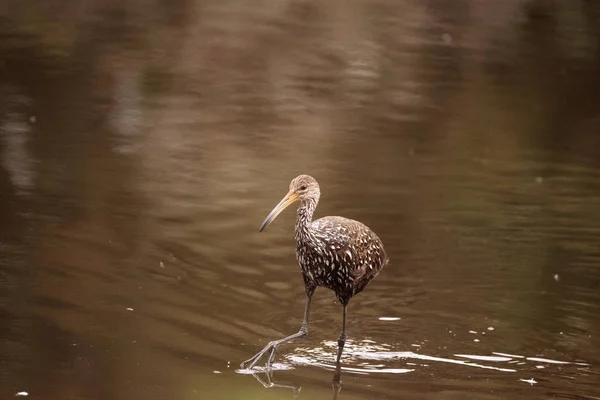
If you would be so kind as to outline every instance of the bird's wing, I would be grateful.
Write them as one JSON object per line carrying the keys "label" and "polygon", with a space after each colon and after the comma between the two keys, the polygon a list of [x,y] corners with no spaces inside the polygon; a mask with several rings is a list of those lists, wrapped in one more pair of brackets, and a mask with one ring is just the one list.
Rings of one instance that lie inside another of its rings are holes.
{"label": "bird's wing", "polygon": [[348,271],[355,281],[368,280],[372,279],[387,262],[387,256],[380,240],[373,231],[363,224],[359,222],[341,217],[326,217],[315,221],[316,225],[316,230],[327,247],[327,252],[334,255],[336,260],[348,267]]}

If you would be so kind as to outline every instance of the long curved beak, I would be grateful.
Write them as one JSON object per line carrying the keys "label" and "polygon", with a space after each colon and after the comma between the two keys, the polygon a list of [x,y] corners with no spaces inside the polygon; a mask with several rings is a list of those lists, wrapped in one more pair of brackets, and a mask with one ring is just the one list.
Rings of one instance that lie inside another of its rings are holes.
{"label": "long curved beak", "polygon": [[259,229],[259,232],[263,231],[282,211],[291,204],[298,200],[298,196],[297,193],[290,191],[274,208],[269,214],[264,221]]}

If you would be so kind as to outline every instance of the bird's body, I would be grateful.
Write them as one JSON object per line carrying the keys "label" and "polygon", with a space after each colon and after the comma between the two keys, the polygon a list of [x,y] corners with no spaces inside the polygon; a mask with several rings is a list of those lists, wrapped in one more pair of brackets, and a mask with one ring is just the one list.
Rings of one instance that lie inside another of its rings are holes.
{"label": "bird's body", "polygon": [[337,216],[330,216],[308,223],[308,227],[296,226],[297,259],[301,268],[305,286],[309,290],[322,286],[334,291],[340,303],[347,304],[352,296],[362,291],[365,287],[379,272],[387,262],[387,257],[381,241],[373,231],[360,222]]}
{"label": "bird's body", "polygon": [[252,358],[243,362],[242,366],[249,362],[251,368],[266,352],[271,351],[267,363],[267,369],[273,360],[277,346],[282,343],[305,335],[308,331],[308,322],[311,300],[316,288],[320,286],[333,290],[343,307],[343,319],[342,332],[338,340],[338,350],[337,361],[339,362],[346,339],[346,313],[348,303],[352,297],[363,290],[389,261],[381,241],[375,233],[361,222],[337,216],[325,217],[311,221],[320,197],[320,189],[316,180],[309,175],[300,175],[290,182],[290,191],[271,212],[261,226],[260,232],[275,219],[280,212],[295,201],[301,201],[298,207],[295,229],[296,253],[304,281],[306,296],[304,319],[299,332],[281,339],[271,342]]}

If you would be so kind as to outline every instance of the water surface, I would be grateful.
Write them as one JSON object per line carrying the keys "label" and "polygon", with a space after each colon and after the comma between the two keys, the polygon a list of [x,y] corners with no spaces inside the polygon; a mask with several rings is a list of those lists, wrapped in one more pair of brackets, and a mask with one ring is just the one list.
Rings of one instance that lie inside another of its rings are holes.
{"label": "water surface", "polygon": [[339,399],[461,398],[600,399],[600,251],[597,243],[600,232],[600,67],[600,7],[593,2],[465,1],[242,2],[224,1],[37,3],[10,0],[0,19],[0,398],[22,394],[37,399],[332,399],[336,340],[341,328],[341,309],[332,292],[320,288],[314,295],[309,337],[281,347],[272,379],[237,368],[270,340],[298,331],[305,297],[293,243],[294,211],[285,212],[263,233],[257,231],[264,217],[286,192],[290,179],[303,172],[318,178],[323,192],[316,216],[341,215],[365,222],[381,237],[392,262],[349,306],[349,339],[343,359]]}

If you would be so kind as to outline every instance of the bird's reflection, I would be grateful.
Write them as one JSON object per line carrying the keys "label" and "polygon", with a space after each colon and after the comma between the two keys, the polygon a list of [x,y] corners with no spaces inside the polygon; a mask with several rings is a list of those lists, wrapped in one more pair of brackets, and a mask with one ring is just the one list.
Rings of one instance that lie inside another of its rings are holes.
{"label": "bird's reflection", "polygon": [[341,363],[339,360],[336,362],[336,366],[334,374],[332,381],[333,397],[334,400],[337,400],[339,392],[341,391]]}
{"label": "bird's reflection", "polygon": [[273,370],[268,370],[264,373],[261,374],[265,376],[264,379],[260,377],[259,373],[253,372],[252,375],[256,380],[266,388],[280,388],[291,389],[293,393],[293,399],[295,400],[300,398],[301,386],[286,385],[275,383],[273,379]]}
{"label": "bird's reflection", "polygon": [[[264,372],[253,372],[252,375],[258,382],[266,388],[283,388],[292,390],[293,394],[293,399],[295,400],[299,399],[302,388],[301,386],[279,384],[274,381],[273,376],[273,369],[269,369]],[[337,400],[342,387],[341,382],[341,362],[337,360],[335,367],[334,374],[332,379],[333,399]]]}

